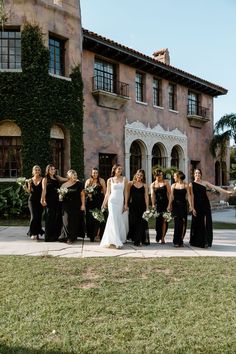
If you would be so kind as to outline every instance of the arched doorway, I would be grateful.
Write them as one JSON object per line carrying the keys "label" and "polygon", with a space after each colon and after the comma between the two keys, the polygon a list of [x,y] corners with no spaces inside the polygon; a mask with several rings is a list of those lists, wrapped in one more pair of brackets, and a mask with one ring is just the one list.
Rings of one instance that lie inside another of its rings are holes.
{"label": "arched doorway", "polygon": [[19,127],[14,123],[10,121],[4,121],[0,123],[0,178],[15,178],[21,176],[22,168],[21,150],[22,146],[21,137],[21,131]]}
{"label": "arched doorway", "polygon": [[141,169],[142,165],[142,154],[140,145],[138,141],[134,141],[131,145],[130,150],[130,179],[133,179],[134,174],[135,174],[138,169]]}
{"label": "arched doorway", "polygon": [[53,125],[51,128],[50,135],[50,142],[52,150],[52,155],[53,163],[56,167],[57,168],[60,175],[64,175],[64,158],[63,154],[64,148],[64,133],[62,129],[62,128],[57,125]]}

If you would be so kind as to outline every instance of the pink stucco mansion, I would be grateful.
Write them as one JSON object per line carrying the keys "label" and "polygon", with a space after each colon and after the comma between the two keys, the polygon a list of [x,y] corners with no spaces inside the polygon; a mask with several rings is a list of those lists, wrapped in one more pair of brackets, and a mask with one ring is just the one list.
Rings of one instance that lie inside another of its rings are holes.
{"label": "pink stucco mansion", "polygon": [[[84,116],[83,120],[85,177],[89,176],[92,167],[98,167],[102,177],[107,178],[114,163],[118,162],[123,166],[125,175],[130,179],[138,168],[143,168],[146,172],[148,183],[152,181],[152,166],[157,165],[165,167],[176,166],[184,172],[190,181],[193,168],[200,167],[203,171],[204,177],[215,184],[219,172],[218,165],[209,152],[209,143],[213,134],[214,116],[214,97],[226,94],[227,90],[218,85],[195,76],[171,65],[168,49],[157,50],[151,57],[122,45],[82,27],[79,0],[70,0],[70,5],[62,0],[14,0],[5,0],[5,9],[8,14],[8,18],[4,26],[4,31],[0,30],[0,71],[21,71],[20,42],[21,29],[25,20],[39,24],[44,34],[45,44],[50,50],[50,62],[49,73],[61,80],[67,80],[75,63],[80,63],[84,87]],[[63,125],[55,123],[51,128],[50,136],[54,144],[54,158],[63,174],[70,168],[70,159],[69,132],[65,133]],[[20,139],[21,132],[14,122],[1,117],[0,126],[0,137],[14,137]],[[14,165],[9,161],[9,177],[16,177],[20,170],[19,165],[16,173],[12,172]],[[0,171],[5,168],[0,165]]]}

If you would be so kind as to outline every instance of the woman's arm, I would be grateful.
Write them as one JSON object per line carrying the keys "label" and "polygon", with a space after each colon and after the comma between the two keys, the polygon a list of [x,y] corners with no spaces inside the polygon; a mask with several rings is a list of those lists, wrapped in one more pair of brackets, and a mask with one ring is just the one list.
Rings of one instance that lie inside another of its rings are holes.
{"label": "woman's arm", "polygon": [[87,179],[85,183],[85,186],[83,187],[87,188],[90,182],[90,179]]}
{"label": "woman's arm", "polygon": [[169,183],[169,182],[166,181],[165,183],[167,190],[167,195],[168,201],[170,198],[171,191],[171,187]]}
{"label": "woman's arm", "polygon": [[124,180],[124,211],[128,210],[128,181],[126,177]]}
{"label": "woman's arm", "polygon": [[197,215],[196,211],[194,207],[194,196],[192,184],[191,182],[189,185],[189,191],[191,199],[192,207],[192,212],[195,217]]}
{"label": "woman's arm", "polygon": [[152,207],[154,208],[155,207],[156,199],[154,188],[154,182],[150,185],[151,195],[151,199]]}
{"label": "woman's arm", "polygon": [[189,205],[189,211],[191,212],[193,209],[192,199],[189,188],[189,186],[186,182],[185,187],[185,188],[187,192],[187,197]]}
{"label": "woman's arm", "polygon": [[203,184],[208,187],[212,189],[214,189],[219,192],[222,193],[229,194],[233,194],[233,191],[229,191],[222,188],[218,186],[216,186],[212,184],[207,181],[203,181]]}
{"label": "woman's arm", "polygon": [[107,208],[107,207],[109,196],[111,192],[111,182],[110,177],[107,182],[107,188],[104,200],[103,201],[101,209],[102,208]]}
{"label": "woman's arm", "polygon": [[61,182],[67,182],[68,180],[68,178],[62,177],[58,175],[55,176],[58,181]]}
{"label": "woman's arm", "polygon": [[106,185],[105,180],[101,178],[100,180],[100,184],[101,184],[104,196],[106,195]]}
{"label": "woman's arm", "polygon": [[167,211],[171,212],[172,208],[172,203],[174,199],[174,190],[175,184],[176,183],[172,184],[171,189],[171,191],[169,199],[169,203],[167,209]]}
{"label": "woman's arm", "polygon": [[149,205],[149,199],[148,188],[147,184],[144,184],[145,192],[145,197],[146,209],[148,209]]}
{"label": "woman's arm", "polygon": [[81,194],[81,210],[84,211],[85,209],[85,194],[84,190],[82,190],[80,196]]}
{"label": "woman's arm", "polygon": [[47,180],[45,176],[42,181],[42,189],[41,200],[41,204],[44,206],[46,206],[46,196]]}

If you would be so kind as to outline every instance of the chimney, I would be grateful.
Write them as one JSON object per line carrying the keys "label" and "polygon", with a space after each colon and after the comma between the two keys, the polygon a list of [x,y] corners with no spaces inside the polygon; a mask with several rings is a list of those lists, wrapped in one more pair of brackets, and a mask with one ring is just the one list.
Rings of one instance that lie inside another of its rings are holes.
{"label": "chimney", "polygon": [[168,48],[164,48],[166,49],[163,49],[156,51],[153,53],[153,57],[154,59],[159,61],[168,65],[170,65],[170,58]]}

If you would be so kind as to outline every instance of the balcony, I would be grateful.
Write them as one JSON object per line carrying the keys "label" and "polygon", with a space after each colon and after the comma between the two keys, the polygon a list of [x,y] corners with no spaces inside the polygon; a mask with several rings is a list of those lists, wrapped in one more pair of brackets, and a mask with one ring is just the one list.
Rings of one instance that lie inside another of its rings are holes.
{"label": "balcony", "polygon": [[209,115],[210,117],[209,110],[210,109],[197,105],[188,105],[187,108],[187,117],[189,121],[190,126],[195,127],[201,129],[204,124],[210,120]]}
{"label": "balcony", "polygon": [[128,102],[129,98],[129,85],[114,79],[113,77],[106,77],[102,75],[97,75],[92,78],[92,93],[97,102],[98,106],[109,108],[117,110],[121,108],[124,104]]}

